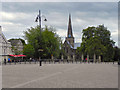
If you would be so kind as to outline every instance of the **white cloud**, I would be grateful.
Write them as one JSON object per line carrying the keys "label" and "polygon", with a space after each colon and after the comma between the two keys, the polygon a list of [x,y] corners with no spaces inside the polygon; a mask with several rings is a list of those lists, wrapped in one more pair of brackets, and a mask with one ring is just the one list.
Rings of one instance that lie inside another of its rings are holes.
{"label": "white cloud", "polygon": [[63,29],[58,29],[56,32],[59,36],[65,38],[67,35],[67,30]]}
{"label": "white cloud", "polygon": [[22,24],[21,23],[15,24],[17,23],[7,22],[2,22],[2,26],[7,26],[5,25],[10,26],[21,26]]}
{"label": "white cloud", "polygon": [[12,20],[15,19],[15,15],[12,13],[1,12],[2,19]]}
{"label": "white cloud", "polygon": [[31,15],[30,15],[26,13],[18,13],[20,12],[16,13],[14,13],[10,12],[12,13],[8,12],[2,12],[4,11],[1,12],[2,20],[16,20],[23,19],[27,18],[25,17],[30,18]]}

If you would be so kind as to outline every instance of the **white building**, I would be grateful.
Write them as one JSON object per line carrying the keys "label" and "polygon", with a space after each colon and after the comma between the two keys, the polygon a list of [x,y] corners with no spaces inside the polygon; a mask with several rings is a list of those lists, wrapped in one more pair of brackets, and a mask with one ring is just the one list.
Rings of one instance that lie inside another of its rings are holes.
{"label": "white building", "polygon": [[12,54],[11,47],[11,43],[7,41],[7,40],[2,32],[2,27],[0,25],[0,62],[4,61],[5,58],[7,62],[8,58],[8,55],[11,54]]}

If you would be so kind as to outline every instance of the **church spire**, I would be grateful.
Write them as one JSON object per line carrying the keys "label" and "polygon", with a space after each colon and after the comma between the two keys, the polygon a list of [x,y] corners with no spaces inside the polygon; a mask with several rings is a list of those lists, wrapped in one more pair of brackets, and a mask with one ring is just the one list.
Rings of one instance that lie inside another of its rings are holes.
{"label": "church spire", "polygon": [[71,15],[69,13],[69,18],[68,29],[68,33],[67,37],[73,37],[72,29],[71,20]]}

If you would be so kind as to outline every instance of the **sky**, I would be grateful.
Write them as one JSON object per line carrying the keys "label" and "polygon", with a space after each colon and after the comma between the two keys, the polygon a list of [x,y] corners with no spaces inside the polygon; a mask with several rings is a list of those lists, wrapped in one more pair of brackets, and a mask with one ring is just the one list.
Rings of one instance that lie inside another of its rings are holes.
{"label": "sky", "polygon": [[44,17],[42,17],[42,27],[46,26],[45,25],[54,27],[55,29],[56,27],[56,32],[62,39],[64,43],[65,38],[67,35],[68,26],[69,12],[71,15],[72,25],[73,35],[75,38],[75,42],[77,43],[81,43],[82,41],[82,30],[87,28],[89,26],[97,26],[102,24],[110,30],[111,34],[111,39],[115,41],[117,46],[118,46],[118,3],[116,2],[2,2],[2,9],[0,12],[0,13],[2,16],[2,21],[0,21],[0,25],[2,26],[2,30],[4,34],[7,39],[14,38],[23,38],[24,34],[23,32],[30,28],[30,27],[34,27],[38,25],[39,24],[35,22],[35,19],[38,14],[38,10],[41,10],[42,15],[46,17],[47,18],[47,22],[44,22]]}

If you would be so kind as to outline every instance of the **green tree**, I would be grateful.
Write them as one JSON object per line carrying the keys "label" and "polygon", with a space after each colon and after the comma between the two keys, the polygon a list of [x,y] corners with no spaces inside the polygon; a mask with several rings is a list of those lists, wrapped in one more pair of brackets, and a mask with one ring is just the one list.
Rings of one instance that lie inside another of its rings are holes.
{"label": "green tree", "polygon": [[23,52],[28,58],[32,57],[33,58],[35,51],[32,45],[28,44],[27,44],[23,46],[25,47],[24,48]]}
{"label": "green tree", "polygon": [[116,47],[114,47],[114,61],[116,61],[120,60],[120,47],[119,49],[116,45]]}
{"label": "green tree", "polygon": [[[59,55],[60,51],[60,44],[61,40],[57,34],[55,33],[55,29],[51,27],[47,27],[47,26],[43,29],[42,27],[41,36],[40,35],[40,29],[38,25],[37,27],[33,28],[32,27],[23,33],[25,33],[25,37],[24,35],[25,38],[28,42],[28,44],[32,45],[35,51],[34,56],[34,57],[38,58],[40,56],[42,58],[51,58],[51,54],[52,55],[56,57]],[[42,51],[40,53],[40,50],[44,50]]]}
{"label": "green tree", "polygon": [[99,25],[98,27],[94,27],[94,26],[86,28],[87,29],[83,29],[83,30],[82,34],[83,32],[81,47],[77,50],[80,52],[82,52],[91,56],[95,55],[94,56],[95,59],[97,54],[98,57],[99,56],[105,57],[104,58],[104,60],[108,60],[107,61],[113,58],[113,47],[115,42],[114,41],[110,39],[110,34],[111,36],[109,29],[108,31],[106,27],[103,26],[105,25]]}
{"label": "green tree", "polygon": [[56,56],[54,57],[58,57],[60,52],[60,47],[61,43],[60,45],[61,40],[59,36],[55,33],[55,29],[51,27],[49,28],[48,29],[47,25],[42,33],[43,44],[42,45],[43,50],[44,50],[42,54],[45,56],[43,57],[51,57],[51,55]]}

